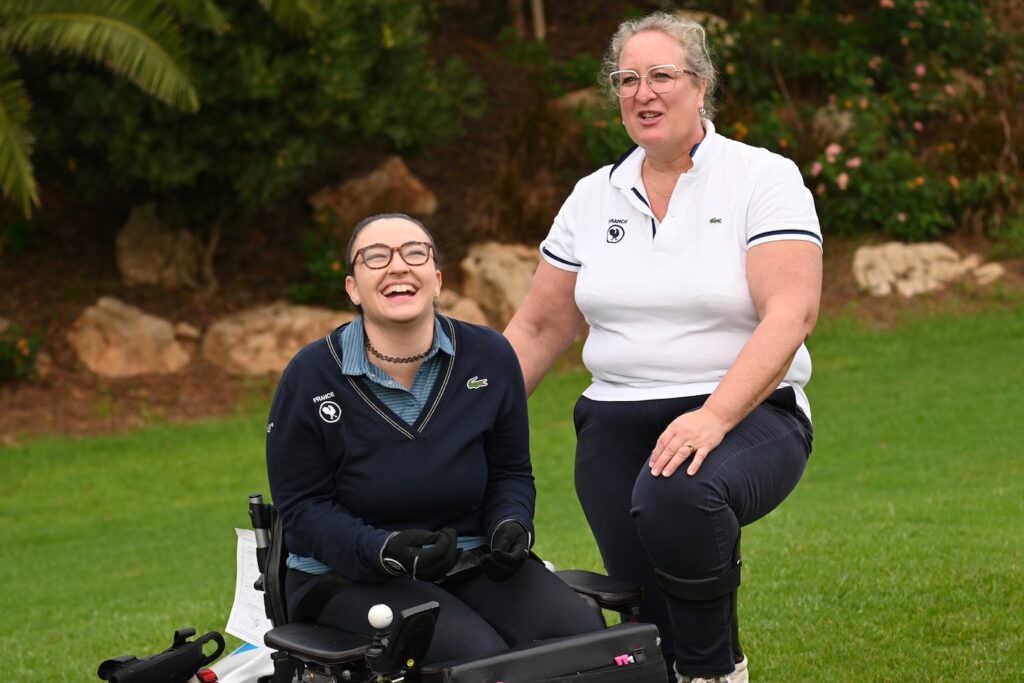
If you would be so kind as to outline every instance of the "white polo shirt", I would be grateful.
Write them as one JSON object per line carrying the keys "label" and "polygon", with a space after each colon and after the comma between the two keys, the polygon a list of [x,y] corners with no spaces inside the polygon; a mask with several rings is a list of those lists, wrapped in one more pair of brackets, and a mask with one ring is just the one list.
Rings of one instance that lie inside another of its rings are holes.
{"label": "white polo shirt", "polygon": [[[716,388],[760,322],[746,278],[746,253],[753,246],[776,240],[800,240],[823,244],[812,197],[794,163],[777,154],[717,135],[711,122],[705,120],[706,136],[693,153],[693,167],[679,178],[663,221],[659,223],[651,211],[640,175],[645,151],[636,147],[615,165],[607,166],[581,180],[562,207],[541,247],[543,258],[553,266],[576,273],[575,300],[591,329],[582,354],[593,381],[583,395],[595,400],[641,400],[709,394]],[[810,408],[803,388],[812,373],[808,351],[802,344],[780,386],[794,386],[799,407],[810,417]]]}

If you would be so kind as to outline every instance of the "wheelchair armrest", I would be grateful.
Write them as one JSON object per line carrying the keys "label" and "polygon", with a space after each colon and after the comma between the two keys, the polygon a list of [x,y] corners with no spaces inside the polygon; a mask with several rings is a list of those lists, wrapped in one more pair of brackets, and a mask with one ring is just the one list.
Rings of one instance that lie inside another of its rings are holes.
{"label": "wheelchair armrest", "polygon": [[288,653],[302,659],[326,665],[342,664],[362,659],[372,640],[369,636],[309,623],[291,623],[268,630],[264,637],[265,644],[273,649]]}
{"label": "wheelchair armrest", "polygon": [[642,594],[641,588],[628,581],[584,570],[561,570],[554,573],[577,592],[587,596],[594,600],[600,607],[618,612],[626,612],[635,608],[638,604]]}

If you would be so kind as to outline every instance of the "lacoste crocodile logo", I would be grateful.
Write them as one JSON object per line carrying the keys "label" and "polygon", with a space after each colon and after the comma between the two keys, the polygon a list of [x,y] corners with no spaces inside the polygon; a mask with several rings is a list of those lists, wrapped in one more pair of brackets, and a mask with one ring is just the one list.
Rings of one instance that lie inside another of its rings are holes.
{"label": "lacoste crocodile logo", "polygon": [[468,389],[472,390],[487,387],[488,385],[488,380],[485,378],[478,378],[476,375],[467,381],[466,385]]}
{"label": "lacoste crocodile logo", "polygon": [[714,224],[718,224],[722,223],[722,218],[717,217],[714,217],[710,218],[709,223]]}

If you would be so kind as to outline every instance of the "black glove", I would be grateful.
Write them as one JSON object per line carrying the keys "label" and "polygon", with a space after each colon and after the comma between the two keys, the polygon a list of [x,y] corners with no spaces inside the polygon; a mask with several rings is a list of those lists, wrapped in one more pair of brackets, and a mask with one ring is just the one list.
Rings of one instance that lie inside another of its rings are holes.
{"label": "black glove", "polygon": [[487,576],[494,581],[503,581],[509,578],[519,570],[527,558],[531,540],[530,534],[521,522],[514,520],[505,520],[499,524],[492,535],[491,544],[491,551],[480,558],[480,564]]}
{"label": "black glove", "polygon": [[455,564],[461,552],[457,547],[457,536],[454,529],[446,528],[439,531],[432,531],[420,529],[409,529],[393,532],[385,542],[380,552],[381,565],[390,574],[396,576],[410,576],[416,579],[433,580],[444,576]]}

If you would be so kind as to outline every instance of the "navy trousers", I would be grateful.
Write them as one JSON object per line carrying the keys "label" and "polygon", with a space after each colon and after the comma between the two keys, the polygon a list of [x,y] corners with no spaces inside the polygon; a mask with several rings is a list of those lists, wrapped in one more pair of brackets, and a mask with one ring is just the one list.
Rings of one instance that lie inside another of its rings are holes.
{"label": "navy trousers", "polygon": [[[591,607],[563,581],[539,562],[528,560],[516,574],[502,582],[492,581],[482,574],[444,585],[402,577],[393,578],[377,583],[354,582],[333,595],[326,603],[316,621],[322,624],[372,636],[374,631],[367,622],[368,609],[378,603],[385,603],[395,612],[433,600],[441,606],[433,638],[424,660],[427,664],[491,655],[508,650],[512,646],[562,636],[575,635],[603,629],[603,624]],[[315,581],[315,575],[289,569],[286,576],[286,592],[290,612],[300,603]]]}
{"label": "navy trousers", "polygon": [[782,502],[800,480],[810,452],[813,432],[810,422],[796,405],[792,388],[779,389],[731,431],[709,455],[695,476],[685,474],[689,459],[669,478],[652,476],[647,461],[658,437],[677,416],[702,406],[707,396],[628,402],[602,402],[580,397],[574,412],[577,440],[575,479],[577,493],[600,550],[608,574],[640,584],[645,589],[639,619],[659,626],[666,661],[675,660],[677,672],[689,676],[716,676],[734,670],[732,638],[732,594],[700,602],[666,596],[655,581],[654,568],[681,579],[696,580],[723,576],[732,565],[741,527],[763,517]]}

